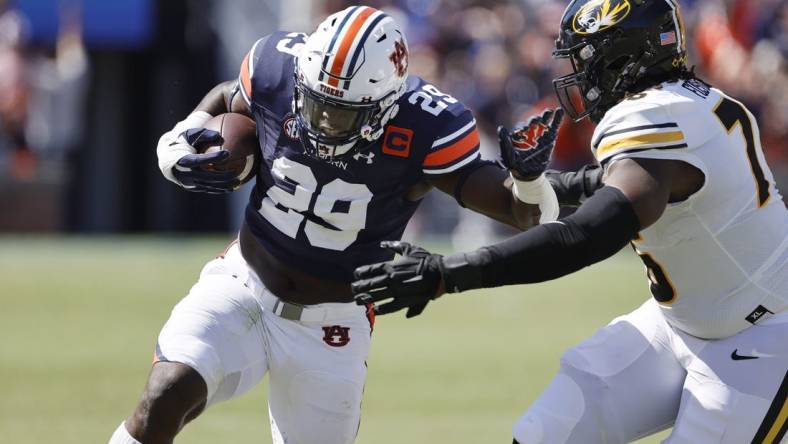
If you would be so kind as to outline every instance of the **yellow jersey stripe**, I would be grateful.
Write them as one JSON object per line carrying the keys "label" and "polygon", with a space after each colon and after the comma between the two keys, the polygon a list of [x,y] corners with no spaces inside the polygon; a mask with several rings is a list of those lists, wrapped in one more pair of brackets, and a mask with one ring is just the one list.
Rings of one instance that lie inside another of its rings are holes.
{"label": "yellow jersey stripe", "polygon": [[765,416],[765,417],[752,441],[752,444],[779,444],[785,435],[788,428],[788,371],[782,382],[772,403]]}
{"label": "yellow jersey stripe", "polygon": [[764,441],[766,443],[772,443],[777,444],[781,442],[781,438],[785,435],[786,424],[788,420],[788,399],[783,405],[781,410],[777,417],[775,423],[773,424]]}
{"label": "yellow jersey stripe", "polygon": [[594,149],[598,148],[599,144],[606,138],[627,133],[638,132],[651,129],[653,130],[657,130],[669,128],[674,128],[678,131],[678,123],[664,123],[662,124],[643,125],[619,129],[618,127],[601,135],[594,141],[592,145]]}
{"label": "yellow jersey stripe", "polygon": [[600,158],[611,153],[636,147],[643,145],[662,143],[670,143],[684,141],[684,135],[682,131],[675,131],[673,132],[644,134],[642,135],[607,141],[600,145],[597,151],[597,158]]}

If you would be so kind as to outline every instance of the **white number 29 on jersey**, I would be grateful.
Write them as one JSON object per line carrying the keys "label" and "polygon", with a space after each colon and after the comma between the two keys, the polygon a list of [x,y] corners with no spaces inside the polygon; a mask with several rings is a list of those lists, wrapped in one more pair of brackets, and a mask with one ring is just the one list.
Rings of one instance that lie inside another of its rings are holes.
{"label": "white number 29 on jersey", "polygon": [[426,84],[418,91],[413,92],[408,98],[409,103],[414,104],[420,103],[422,110],[423,110],[435,116],[437,116],[451,104],[455,104],[459,101],[453,97],[438,90],[434,85]]}
{"label": "white number 29 on jersey", "polygon": [[[313,246],[339,251],[343,251],[357,239],[359,231],[365,227],[367,210],[368,205],[373,195],[366,185],[349,183],[338,178],[326,184],[318,191],[319,185],[311,169],[307,166],[290,159],[282,157],[274,160],[271,172],[278,183],[289,184],[289,190],[277,184],[271,186],[267,191],[259,212],[265,219],[283,233],[295,239],[301,229]],[[309,211],[311,205],[313,214],[323,220],[326,225],[307,219],[303,213]],[[338,203],[341,208],[336,208]]]}

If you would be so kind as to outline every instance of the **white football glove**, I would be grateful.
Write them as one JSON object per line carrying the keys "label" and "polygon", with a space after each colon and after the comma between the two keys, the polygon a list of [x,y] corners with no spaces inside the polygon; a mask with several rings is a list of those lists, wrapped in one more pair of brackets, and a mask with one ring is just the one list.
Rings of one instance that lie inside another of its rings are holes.
{"label": "white football glove", "polygon": [[202,111],[195,111],[182,121],[178,122],[173,129],[163,134],[159,140],[157,147],[158,165],[164,177],[180,186],[184,186],[181,182],[177,180],[173,173],[173,169],[179,160],[185,156],[196,153],[196,149],[188,143],[182,135],[184,131],[195,128],[202,128],[213,116],[206,112]]}

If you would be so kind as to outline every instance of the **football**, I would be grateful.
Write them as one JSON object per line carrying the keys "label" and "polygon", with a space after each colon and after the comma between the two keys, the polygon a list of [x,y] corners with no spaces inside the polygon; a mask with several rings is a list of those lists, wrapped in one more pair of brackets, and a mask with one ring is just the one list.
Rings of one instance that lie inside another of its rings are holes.
{"label": "football", "polygon": [[255,176],[261,153],[254,120],[242,114],[236,113],[226,113],[215,116],[204,125],[205,128],[219,132],[223,138],[220,144],[199,146],[199,153],[208,153],[220,150],[230,151],[230,157],[225,161],[219,164],[211,165],[212,169],[218,171],[234,171],[243,185]]}

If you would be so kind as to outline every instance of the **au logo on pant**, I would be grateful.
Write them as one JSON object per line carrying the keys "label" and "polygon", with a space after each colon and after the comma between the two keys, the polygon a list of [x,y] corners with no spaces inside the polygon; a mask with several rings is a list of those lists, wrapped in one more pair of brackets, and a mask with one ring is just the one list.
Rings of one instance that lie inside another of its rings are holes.
{"label": "au logo on pant", "polygon": [[324,336],[323,340],[329,345],[333,347],[341,347],[346,345],[350,341],[349,332],[350,327],[344,327],[336,325],[331,326],[326,326],[322,327],[324,332]]}

